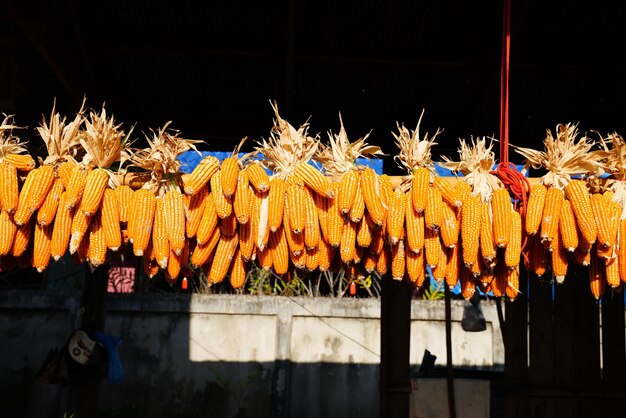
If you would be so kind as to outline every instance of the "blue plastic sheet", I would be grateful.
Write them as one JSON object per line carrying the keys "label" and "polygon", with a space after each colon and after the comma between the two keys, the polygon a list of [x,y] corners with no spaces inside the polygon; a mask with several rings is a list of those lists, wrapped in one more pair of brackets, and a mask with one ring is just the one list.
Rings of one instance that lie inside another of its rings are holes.
{"label": "blue plastic sheet", "polygon": [[[208,151],[200,151],[200,155],[197,151],[187,151],[179,156],[178,159],[182,164],[180,170],[186,173],[190,173],[199,163],[203,158],[210,155],[215,157],[220,161],[230,156],[232,152]],[[358,158],[356,164],[371,167],[378,175],[383,174],[383,160],[377,159],[372,159]],[[242,157],[245,153],[239,153],[238,157]],[[313,163],[311,164],[315,165],[317,164]]]}
{"label": "blue plastic sheet", "polygon": [[126,378],[119,354],[117,349],[121,343],[121,338],[104,334],[96,331],[93,334],[94,339],[102,344],[106,349],[108,356],[108,381],[113,384],[122,382]]}

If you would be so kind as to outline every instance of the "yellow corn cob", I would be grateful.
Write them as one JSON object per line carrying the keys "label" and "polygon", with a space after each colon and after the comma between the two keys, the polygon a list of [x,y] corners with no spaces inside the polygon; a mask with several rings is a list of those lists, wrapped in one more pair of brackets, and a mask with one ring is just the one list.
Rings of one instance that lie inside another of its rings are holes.
{"label": "yellow corn cob", "polygon": [[109,176],[106,170],[99,168],[97,168],[90,171],[87,176],[84,189],[80,203],[79,210],[83,211],[86,216],[92,216],[99,208],[106,188],[109,180]]}
{"label": "yellow corn cob", "polygon": [[292,176],[287,180],[286,189],[286,204],[289,209],[290,226],[294,232],[298,234],[304,232],[305,222],[305,218],[303,212],[305,197],[305,192],[304,183],[297,177]]}
{"label": "yellow corn cob", "polygon": [[360,268],[360,263],[362,262],[366,248],[364,247],[357,246],[355,254],[352,265],[353,266],[359,265]]}
{"label": "yellow corn cob", "polygon": [[229,280],[231,285],[234,289],[239,289],[243,288],[246,280],[247,272],[245,262],[243,258],[240,254],[240,250],[237,248],[231,267],[229,276]]}
{"label": "yellow corn cob", "polygon": [[268,198],[268,224],[271,232],[277,231],[282,224],[286,194],[286,184],[284,180],[280,178],[275,177],[270,180],[270,188]]}
{"label": "yellow corn cob", "polygon": [[17,227],[11,250],[11,255],[15,257],[21,257],[25,252],[31,240],[32,235],[34,230],[34,225],[35,223],[32,219],[31,221],[21,226]]}
{"label": "yellow corn cob", "polygon": [[256,263],[258,266],[260,268],[267,271],[271,270],[273,267],[272,253],[271,249],[268,247],[263,250],[256,249]]}
{"label": "yellow corn cob", "polygon": [[361,192],[362,192],[365,205],[373,222],[377,225],[382,226],[386,216],[386,210],[381,199],[379,187],[378,176],[372,168],[368,167],[362,171],[360,178]]}
{"label": "yellow corn cob", "polygon": [[510,235],[510,231],[512,207],[509,192],[505,189],[496,189],[493,194],[491,203],[493,230],[493,238],[496,245],[500,248],[504,248],[507,246]]}
{"label": "yellow corn cob", "polygon": [[440,233],[443,245],[448,248],[455,247],[458,242],[459,232],[459,222],[456,214],[454,210],[447,202],[442,205],[442,212],[443,216],[442,221],[440,228]]}
{"label": "yellow corn cob", "polygon": [[185,241],[184,246],[180,254],[176,254],[170,247],[170,255],[169,259],[166,273],[173,279],[177,279],[181,272],[183,268],[187,266],[189,262],[189,241]]}
{"label": "yellow corn cob", "polygon": [[233,156],[226,158],[222,161],[220,170],[221,174],[221,184],[223,193],[227,197],[232,197],[234,194],[237,186],[238,180],[238,175],[240,170],[238,161],[237,157]]}
{"label": "yellow corn cob", "polygon": [[53,226],[51,248],[51,254],[55,261],[57,261],[64,255],[68,248],[71,234],[72,214],[65,204],[67,193],[63,192],[61,195]]}
{"label": "yellow corn cob", "polygon": [[597,236],[597,230],[596,221],[593,216],[593,212],[590,201],[589,193],[585,183],[581,180],[571,180],[565,188],[565,195],[571,203],[576,217],[578,228],[588,243],[595,243]]}
{"label": "yellow corn cob", "polygon": [[219,228],[215,228],[206,243],[196,245],[191,255],[190,261],[191,265],[195,267],[199,267],[203,266],[208,263],[212,256],[219,242],[221,237],[221,233]]}
{"label": "yellow corn cob", "polygon": [[461,238],[463,250],[463,260],[466,266],[470,266],[478,257],[481,216],[481,202],[479,196],[469,196],[463,201],[461,221]]}
{"label": "yellow corn cob", "polygon": [[396,245],[404,234],[404,225],[407,201],[407,196],[403,191],[398,190],[393,193],[393,199],[389,208],[387,219],[387,233],[389,241],[391,245]]}
{"label": "yellow corn cob", "polygon": [[510,235],[504,256],[505,264],[508,268],[513,268],[519,265],[521,257],[522,235],[522,225],[520,213],[516,211],[511,211],[511,224],[509,230]]}
{"label": "yellow corn cob", "polygon": [[197,240],[198,244],[204,244],[208,241],[217,225],[218,221],[213,194],[209,193],[207,196],[203,213],[197,232]]}
{"label": "yellow corn cob", "polygon": [[17,172],[15,168],[8,164],[0,164],[0,205],[2,209],[10,214],[14,213],[18,205],[19,197]]}
{"label": "yellow corn cob", "polygon": [[403,279],[406,269],[406,258],[404,246],[404,241],[402,240],[392,247],[391,263],[391,267],[392,279],[401,281]]}
{"label": "yellow corn cob", "polygon": [[186,213],[185,231],[187,238],[192,238],[196,236],[199,227],[203,216],[208,194],[207,188],[203,188],[201,192],[197,193],[190,197]]}
{"label": "yellow corn cob", "polygon": [[122,243],[122,238],[119,219],[120,219],[119,212],[118,192],[114,189],[106,189],[102,202],[101,209],[101,219],[105,242],[107,247],[112,251],[117,251]]}
{"label": "yellow corn cob", "polygon": [[564,194],[562,190],[555,187],[552,187],[547,190],[546,195],[541,224],[541,236],[542,242],[551,242],[555,237],[558,231],[558,225],[562,206],[564,199]]}
{"label": "yellow corn cob", "polygon": [[78,265],[83,263],[87,261],[86,259],[88,251],[89,245],[89,239],[82,239],[77,249],[73,255],[72,253],[72,258],[75,264]]}
{"label": "yellow corn cob", "polygon": [[76,253],[80,245],[88,231],[91,218],[84,215],[83,211],[75,210],[72,217],[71,228],[71,235],[69,245],[69,250],[70,254]]}
{"label": "yellow corn cob", "polygon": [[229,216],[220,220],[220,228],[223,236],[230,236],[234,235],[237,231],[237,226],[238,226],[236,218],[233,212]]}
{"label": "yellow corn cob", "polygon": [[167,231],[167,235],[170,245],[170,251],[174,252],[177,256],[181,255],[186,241],[185,230],[185,218],[183,198],[181,192],[175,189],[169,189],[163,197],[163,208],[165,223]]}
{"label": "yellow corn cob", "polygon": [[[378,256],[367,251],[365,251],[365,252],[362,263],[364,270],[369,274],[373,273],[375,271],[378,259]],[[407,265],[408,263],[408,259],[409,255],[410,254],[406,253],[407,259]],[[322,271],[321,268],[320,271]],[[408,270],[408,265],[407,268]]]}
{"label": "yellow corn cob", "polygon": [[11,216],[5,211],[0,211],[0,256],[6,256],[11,251],[16,233],[17,227],[14,222]]}
{"label": "yellow corn cob", "polygon": [[80,201],[86,185],[87,176],[92,169],[88,166],[80,164],[76,166],[73,171],[69,182],[65,190],[68,192],[66,203],[68,209],[73,209]]}
{"label": "yellow corn cob", "polygon": [[228,271],[238,245],[238,235],[236,234],[230,237],[221,237],[217,246],[213,259],[208,277],[209,283],[218,283],[222,281],[226,275]]}
{"label": "yellow corn cob", "polygon": [[63,191],[63,186],[59,178],[56,178],[53,183],[48,194],[43,203],[39,209],[37,213],[37,223],[43,226],[50,224],[54,220],[59,202],[60,196]]}
{"label": "yellow corn cob", "polygon": [[251,201],[249,183],[246,171],[240,171],[237,180],[237,185],[233,199],[233,210],[240,224],[246,224],[250,218],[250,209],[251,211],[250,203]]}
{"label": "yellow corn cob", "polygon": [[610,216],[609,221],[608,230],[609,228],[608,240],[606,240],[605,245],[612,246],[618,242],[618,234],[620,221],[622,212],[622,208],[620,204],[614,201],[609,201],[608,203]]}
{"label": "yellow corn cob", "polygon": [[590,252],[593,245],[593,243],[588,242],[580,230],[579,229],[577,230],[578,234],[578,240],[579,244],[577,248],[579,250],[584,253],[588,253]]}
{"label": "yellow corn cob", "polygon": [[35,160],[30,155],[26,154],[16,154],[8,154],[4,156],[4,162],[10,164],[18,170],[27,172],[33,170],[36,166]]}
{"label": "yellow corn cob", "polygon": [[578,245],[578,235],[574,213],[572,209],[571,204],[568,200],[565,200],[562,205],[561,212],[559,219],[559,230],[561,237],[561,244],[563,245],[567,252],[574,252]]}
{"label": "yellow corn cob", "polygon": [[605,275],[607,284],[612,288],[617,288],[621,283],[619,271],[619,264],[618,259],[619,258],[615,257],[610,259],[604,260],[605,268]]}
{"label": "yellow corn cob", "polygon": [[442,247],[439,236],[438,231],[426,227],[425,234],[425,241],[424,248],[426,260],[426,264],[432,268],[436,267],[438,265]]}
{"label": "yellow corn cob", "polygon": [[269,177],[259,162],[254,162],[247,166],[245,170],[247,173],[249,181],[253,188],[258,192],[263,192],[267,191],[270,187],[270,181]]}
{"label": "yellow corn cob", "polygon": [[425,217],[424,217],[426,228],[435,229],[435,230],[439,228],[442,222],[443,218],[443,203],[441,193],[438,188],[430,187],[427,190],[427,205],[424,211]]}
{"label": "yellow corn cob", "polygon": [[603,260],[593,255],[591,257],[589,270],[590,276],[590,289],[592,294],[596,300],[599,300],[602,296],[604,292],[606,279],[605,276],[605,270],[603,264]]}
{"label": "yellow corn cob", "polygon": [[319,247],[316,247],[312,249],[307,249],[305,252],[305,267],[307,271],[313,271],[319,268]]}
{"label": "yellow corn cob", "polygon": [[338,188],[336,197],[341,213],[345,214],[349,214],[356,196],[356,191],[360,180],[359,175],[360,177],[359,170],[349,170],[342,175]]}
{"label": "yellow corn cob", "polygon": [[319,171],[311,165],[305,162],[300,162],[295,166],[294,174],[302,179],[305,185],[316,193],[329,198],[334,198],[335,194],[334,189],[330,187],[330,184],[327,178]]}
{"label": "yellow corn cob", "polygon": [[537,234],[529,238],[532,240],[529,244],[530,251],[528,252],[530,260],[530,264],[529,269],[535,273],[539,277],[543,276],[547,269],[550,255],[545,247],[541,242],[541,237]]}
{"label": "yellow corn cob", "polygon": [[92,267],[98,267],[104,264],[106,260],[107,249],[101,217],[101,211],[97,211],[91,218],[89,231],[89,246],[87,256],[89,263]]}
{"label": "yellow corn cob", "polygon": [[73,175],[76,164],[71,161],[63,161],[57,168],[57,174],[61,180],[65,190],[67,189]]}
{"label": "yellow corn cob", "polygon": [[155,201],[156,203],[156,207],[153,224],[151,241],[152,249],[156,263],[158,264],[161,269],[167,269],[168,262],[171,251],[166,219],[166,213],[164,209],[164,197],[156,197]]}
{"label": "yellow corn cob", "polygon": [[567,274],[568,262],[568,254],[561,242],[561,237],[559,233],[555,237],[554,249],[551,253],[551,263],[554,276],[557,283],[562,284]]}
{"label": "yellow corn cob", "polygon": [[421,252],[424,245],[425,233],[424,214],[423,212],[417,213],[412,205],[406,204],[405,209],[406,238],[408,250],[411,252],[417,253]]}
{"label": "yellow corn cob", "polygon": [[356,252],[356,224],[348,221],[344,223],[344,224],[340,239],[340,247],[339,245],[341,259],[345,264],[349,264],[353,262]]}
{"label": "yellow corn cob", "polygon": [[305,219],[304,238],[306,249],[312,249],[317,247],[320,240],[320,230],[318,216],[318,212],[315,204],[314,195],[315,193],[312,189],[306,188],[304,195],[305,200],[304,203],[304,215]]}
{"label": "yellow corn cob", "polygon": [[136,256],[142,256],[147,247],[151,236],[156,206],[156,196],[147,189],[140,189],[134,192],[135,196],[134,201],[135,208],[133,210],[133,227],[132,231],[133,241],[133,251]]}
{"label": "yellow corn cob", "polygon": [[379,188],[381,201],[386,211],[388,210],[393,198],[393,194],[394,190],[392,185],[391,180],[388,175],[383,174],[378,177],[379,184]]}
{"label": "yellow corn cob", "polygon": [[596,193],[591,196],[590,201],[593,213],[597,226],[597,239],[599,247],[611,247],[615,241],[619,227],[617,221],[621,214],[621,209],[617,211],[610,200],[606,200],[602,194]]}
{"label": "yellow corn cob", "polygon": [[212,176],[210,181],[211,193],[213,196],[215,204],[216,212],[219,218],[224,218],[231,215],[232,211],[232,199],[224,195],[221,184],[221,171],[219,171]]}
{"label": "yellow corn cob", "polygon": [[202,188],[206,187],[213,175],[218,172],[220,164],[218,159],[212,156],[205,156],[200,162],[184,180],[184,190],[187,195],[193,195],[199,192]]}
{"label": "yellow corn cob", "polygon": [[547,190],[543,184],[537,184],[532,187],[529,196],[526,210],[525,221],[525,230],[528,235],[533,235],[537,233],[541,224],[542,220]]}
{"label": "yellow corn cob", "polygon": [[330,245],[334,247],[339,247],[341,240],[341,236],[345,223],[350,221],[345,220],[342,216],[336,199],[331,199],[328,204],[326,215],[326,228],[327,232],[325,238]]}
{"label": "yellow corn cob", "polygon": [[446,284],[450,289],[454,288],[458,282],[459,273],[461,268],[463,267],[459,256],[460,250],[460,246],[456,246],[447,249],[447,263],[446,272],[445,276]]}
{"label": "yellow corn cob", "polygon": [[304,239],[303,234],[297,234],[293,232],[293,229],[290,224],[292,222],[289,215],[288,204],[286,201],[285,212],[285,216],[283,222],[283,227],[285,231],[285,235],[287,240],[290,253],[290,257],[293,255],[297,256],[301,255],[304,251]]}
{"label": "yellow corn cob", "polygon": [[370,226],[371,220],[369,220],[369,216],[366,215],[358,224],[357,231],[356,241],[358,246],[365,248],[369,247],[372,241],[372,226]]}
{"label": "yellow corn cob", "polygon": [[385,245],[382,251],[378,254],[378,258],[376,267],[376,271],[381,277],[387,274],[390,262],[391,256],[389,246]]}
{"label": "yellow corn cob", "polygon": [[120,222],[128,222],[129,218],[129,212],[133,196],[133,190],[129,186],[125,185],[121,185],[116,188],[117,194],[118,194]]}
{"label": "yellow corn cob", "polygon": [[29,172],[20,192],[19,196],[18,205],[14,215],[14,221],[17,225],[21,225],[27,223],[33,213],[41,207],[54,181],[54,169],[50,166],[42,166]]}
{"label": "yellow corn cob", "polygon": [[351,221],[357,223],[364,217],[365,211],[365,204],[364,200],[361,186],[359,177],[359,181],[355,187],[355,197],[353,201],[352,206],[350,210],[349,217]]}
{"label": "yellow corn cob", "polygon": [[[424,282],[425,278],[425,260],[424,254],[423,250],[418,253],[411,251],[406,251],[406,247],[405,249],[406,272],[410,281],[418,288],[422,286]],[[411,202],[411,210],[414,210]]]}
{"label": "yellow corn cob", "polygon": [[454,186],[456,194],[456,206],[461,207],[466,198],[470,196],[472,191],[472,187],[468,183],[464,181],[458,181]]}
{"label": "yellow corn cob", "polygon": [[456,192],[454,188],[449,181],[444,178],[440,177],[434,177],[433,186],[439,190],[445,203],[446,203],[452,207],[457,207],[461,206],[461,202],[457,202],[456,196]]}
{"label": "yellow corn cob", "polygon": [[274,271],[277,275],[281,276],[287,273],[289,265],[289,250],[284,228],[281,226],[277,231],[270,233],[270,244],[269,249],[271,252],[271,258]]}
{"label": "yellow corn cob", "polygon": [[424,167],[420,167],[413,171],[413,177],[411,187],[411,198],[413,206],[416,212],[420,213],[426,210],[428,202],[428,193],[430,183],[431,175],[430,171]]}
{"label": "yellow corn cob", "polygon": [[256,247],[256,241],[255,236],[252,232],[252,226],[253,222],[251,221],[245,224],[241,224],[239,228],[239,247],[241,251],[241,255],[246,261],[250,261]]}
{"label": "yellow corn cob", "polygon": [[474,277],[478,278],[479,277],[487,270],[489,270],[486,265],[485,260],[481,257],[477,255],[477,258],[471,264],[469,268]]}
{"label": "yellow corn cob", "polygon": [[48,266],[50,261],[51,253],[50,246],[51,248],[52,229],[52,225],[42,226],[36,224],[33,241],[33,267],[35,267],[39,273],[43,272]]}
{"label": "yellow corn cob", "polygon": [[447,253],[444,247],[440,245],[440,253],[437,264],[432,270],[432,276],[436,281],[440,281],[445,279],[447,270]]}

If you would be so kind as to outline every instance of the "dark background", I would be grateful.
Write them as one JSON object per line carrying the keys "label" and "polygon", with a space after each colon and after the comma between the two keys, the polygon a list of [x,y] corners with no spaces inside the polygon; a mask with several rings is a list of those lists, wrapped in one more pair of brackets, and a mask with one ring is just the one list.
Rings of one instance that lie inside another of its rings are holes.
{"label": "dark background", "polygon": [[[372,130],[370,139],[390,155],[395,153],[392,134],[398,121],[413,129],[423,107],[427,112],[421,129],[434,132],[439,126],[445,130],[434,153],[455,157],[459,137],[499,135],[500,64],[502,1],[337,1],[283,0],[278,2],[117,0],[95,2],[71,0],[40,2],[29,0],[0,0],[0,110],[16,115],[17,124],[28,125],[34,153],[43,143],[31,132],[44,114],[49,115],[55,97],[59,111],[71,117],[86,94],[89,106],[99,109],[104,101],[108,110],[127,126],[137,122],[138,132],[160,127],[169,120],[187,137],[206,141],[201,149],[232,150],[244,135],[254,140],[269,136],[273,115],[268,101],[276,99],[282,116],[297,127],[310,117],[311,131],[326,139],[328,130],[338,131],[338,114],[341,110],[348,134],[353,140]],[[581,131],[624,132],[626,81],[624,21],[626,6],[623,1],[512,1],[510,142],[539,147],[547,129],[553,129],[557,123],[578,122]],[[392,173],[395,166],[389,158],[385,171]]]}

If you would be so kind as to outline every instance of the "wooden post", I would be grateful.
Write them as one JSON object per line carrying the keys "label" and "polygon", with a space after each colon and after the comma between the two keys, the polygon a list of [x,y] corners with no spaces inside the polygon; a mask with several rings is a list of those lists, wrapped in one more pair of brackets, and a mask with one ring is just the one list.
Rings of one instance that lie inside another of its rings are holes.
{"label": "wooden post", "polygon": [[405,282],[393,280],[389,277],[383,277],[382,282],[381,305],[381,350],[380,373],[380,418],[408,418],[409,412],[411,387],[410,380],[410,325],[412,286]]}
{"label": "wooden post", "polygon": [[[104,331],[105,317],[105,301],[108,279],[108,264],[94,270],[93,272],[87,271],[83,293],[82,310],[82,328],[91,331]],[[96,416],[97,406],[98,402],[100,381],[96,380],[82,384],[71,385],[70,408],[66,415],[76,418],[86,418]]]}

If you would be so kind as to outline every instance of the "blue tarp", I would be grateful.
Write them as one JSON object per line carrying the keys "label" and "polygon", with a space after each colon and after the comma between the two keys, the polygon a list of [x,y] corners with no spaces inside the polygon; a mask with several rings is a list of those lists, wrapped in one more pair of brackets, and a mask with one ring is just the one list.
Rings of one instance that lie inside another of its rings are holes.
{"label": "blue tarp", "polygon": [[[182,162],[181,171],[188,173],[192,171],[205,156],[213,156],[221,161],[231,155],[231,152],[205,151],[200,151],[200,153],[193,151],[187,151],[179,156],[178,160]],[[383,174],[383,160],[377,159],[373,159],[369,160],[364,158],[357,159],[357,164],[371,167],[378,175]],[[244,153],[239,153],[239,157],[243,157]]]}

